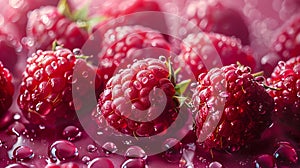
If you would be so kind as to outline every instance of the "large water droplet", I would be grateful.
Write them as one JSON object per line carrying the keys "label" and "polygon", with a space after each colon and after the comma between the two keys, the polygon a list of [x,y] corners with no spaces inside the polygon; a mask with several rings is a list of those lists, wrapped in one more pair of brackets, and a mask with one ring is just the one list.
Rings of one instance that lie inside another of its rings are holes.
{"label": "large water droplet", "polygon": [[103,151],[107,154],[116,153],[117,151],[118,150],[116,145],[112,142],[106,142],[102,147]]}
{"label": "large water droplet", "polygon": [[112,162],[112,161],[107,158],[97,158],[93,159],[88,165],[88,168],[114,168],[114,166]]}
{"label": "large water droplet", "polygon": [[62,161],[66,161],[77,157],[78,155],[78,150],[76,146],[72,143],[68,141],[64,140],[58,140],[60,141],[56,141],[50,146],[49,153],[49,157],[54,161],[58,161],[56,160]]}
{"label": "large water droplet", "polygon": [[130,147],[126,150],[125,155],[126,158],[137,158],[146,159],[147,157],[146,153],[145,152],[141,147],[137,146],[134,146]]}
{"label": "large water droplet", "polygon": [[121,166],[121,168],[145,168],[146,166],[145,161],[142,159],[129,159],[125,161]]}
{"label": "large water droplet", "polygon": [[74,126],[67,126],[63,131],[62,135],[68,140],[70,141],[74,141],[76,139],[81,137],[82,133],[79,129],[80,128],[78,128]]}
{"label": "large water droplet", "polygon": [[17,160],[21,161],[30,159],[34,157],[34,155],[33,151],[30,147],[24,146],[21,146],[17,147],[15,150],[14,148],[13,154],[13,158],[15,158]]}

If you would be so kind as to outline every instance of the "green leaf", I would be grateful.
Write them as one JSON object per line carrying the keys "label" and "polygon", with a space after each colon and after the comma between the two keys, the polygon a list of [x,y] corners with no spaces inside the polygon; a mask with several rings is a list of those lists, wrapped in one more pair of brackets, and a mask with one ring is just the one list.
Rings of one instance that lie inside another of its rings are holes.
{"label": "green leaf", "polygon": [[191,82],[190,78],[189,80],[185,80],[179,83],[175,86],[175,90],[178,95],[183,95],[183,94],[186,90]]}

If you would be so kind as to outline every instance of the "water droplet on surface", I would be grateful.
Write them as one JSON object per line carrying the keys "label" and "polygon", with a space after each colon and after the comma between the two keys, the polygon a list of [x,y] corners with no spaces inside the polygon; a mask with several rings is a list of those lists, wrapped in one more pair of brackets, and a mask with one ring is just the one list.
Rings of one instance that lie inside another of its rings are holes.
{"label": "water droplet on surface", "polygon": [[97,147],[95,145],[91,144],[90,143],[87,147],[87,151],[92,153],[96,151],[97,149]]}
{"label": "water droplet on surface", "polygon": [[182,143],[178,140],[174,138],[170,138],[166,140],[165,140],[163,144],[162,148],[165,152],[164,153],[164,157],[167,161],[172,163],[179,162],[182,156]]}
{"label": "water droplet on surface", "polygon": [[14,148],[13,154],[13,158],[15,158],[17,160],[22,161],[24,160],[28,160],[34,157],[34,155],[33,151],[30,147],[24,146],[21,146],[17,147],[15,150]]}
{"label": "water droplet on surface", "polygon": [[114,168],[114,166],[112,162],[112,161],[107,158],[97,158],[93,159],[88,165],[88,168]]}
{"label": "water droplet on surface", "polygon": [[62,136],[63,134],[63,137],[70,141],[74,141],[76,139],[81,137],[82,133],[79,129],[80,128],[78,128],[74,126],[67,126],[63,131]]}
{"label": "water droplet on surface", "polygon": [[223,168],[222,164],[216,161],[210,163],[208,168]]}
{"label": "water droplet on surface", "polygon": [[77,147],[72,143],[68,141],[64,140],[58,140],[60,141],[56,141],[50,146],[49,153],[49,157],[54,161],[58,161],[56,160],[62,161],[66,161],[77,157],[79,153]]}
{"label": "water droplet on surface", "polygon": [[297,153],[295,149],[290,143],[286,142],[279,142],[278,144],[278,148],[276,150],[273,155],[276,160],[282,163],[290,164],[291,163],[297,163],[298,159],[298,157]]}
{"label": "water droplet on surface", "polygon": [[7,133],[11,135],[15,135],[19,137],[21,135],[26,133],[27,131],[27,130],[24,125],[24,124],[17,122],[13,123],[8,129],[8,132]]}
{"label": "water droplet on surface", "polygon": [[145,152],[141,147],[137,146],[133,146],[129,147],[126,151],[124,155],[127,158],[137,158],[146,159],[147,157],[146,153]]}
{"label": "water droplet on surface", "polygon": [[259,156],[258,156],[256,160],[255,159],[254,164],[255,168],[271,168],[275,167],[275,160],[273,156],[268,154],[264,154]]}
{"label": "water droplet on surface", "polygon": [[146,167],[145,160],[141,159],[129,159],[125,161],[121,166],[121,168],[144,168]]}
{"label": "water droplet on surface", "polygon": [[116,145],[112,142],[106,142],[102,147],[103,151],[107,154],[116,153],[117,151],[118,150]]}

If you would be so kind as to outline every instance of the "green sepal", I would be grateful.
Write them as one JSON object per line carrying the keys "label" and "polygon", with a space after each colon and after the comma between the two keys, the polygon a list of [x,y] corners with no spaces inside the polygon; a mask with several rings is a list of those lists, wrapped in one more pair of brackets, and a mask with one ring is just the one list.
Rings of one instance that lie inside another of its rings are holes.
{"label": "green sepal", "polygon": [[67,0],[60,0],[57,7],[59,12],[63,15],[72,20],[74,20],[72,16],[73,16],[69,6]]}
{"label": "green sepal", "polygon": [[190,85],[191,81],[190,79],[186,80],[185,80],[177,84],[176,83],[175,89],[176,93],[181,96],[185,92],[189,85]]}

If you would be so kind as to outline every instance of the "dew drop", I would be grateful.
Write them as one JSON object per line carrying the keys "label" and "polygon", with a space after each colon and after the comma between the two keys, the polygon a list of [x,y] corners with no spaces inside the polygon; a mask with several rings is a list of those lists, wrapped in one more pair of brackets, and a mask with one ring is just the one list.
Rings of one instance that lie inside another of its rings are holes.
{"label": "dew drop", "polygon": [[165,140],[162,146],[162,148],[164,151],[164,157],[168,162],[173,163],[179,162],[182,156],[182,143],[178,140],[174,138],[170,138]]}
{"label": "dew drop", "polygon": [[92,159],[88,156],[83,156],[81,160],[85,163],[87,163]]}
{"label": "dew drop", "polygon": [[88,168],[101,168],[99,167],[104,168],[114,168],[114,166],[111,160],[107,158],[97,158],[93,159],[88,165]]}
{"label": "dew drop", "polygon": [[282,163],[288,163],[286,164],[293,163],[297,163],[298,159],[298,157],[297,153],[295,149],[290,143],[286,142],[280,142],[278,145],[278,147],[274,153],[273,155],[276,160]]}
{"label": "dew drop", "polygon": [[19,137],[21,135],[26,133],[27,131],[27,130],[24,125],[24,124],[17,122],[13,123],[8,129],[8,132],[7,133],[11,135],[15,135]]}
{"label": "dew drop", "polygon": [[208,168],[223,168],[222,164],[216,161],[210,163]]}
{"label": "dew drop", "polygon": [[70,141],[74,141],[76,139],[81,137],[82,133],[79,129],[80,128],[78,128],[74,126],[67,126],[63,131],[62,136],[63,134],[63,137]]}
{"label": "dew drop", "polygon": [[87,147],[87,151],[91,153],[95,152],[97,149],[97,147],[95,145],[91,144],[90,143]]}
{"label": "dew drop", "polygon": [[159,56],[159,60],[163,62],[163,63],[167,62],[167,60],[165,56]]}
{"label": "dew drop", "polygon": [[145,160],[141,159],[129,159],[125,161],[121,166],[121,168],[144,168],[146,167]]}
{"label": "dew drop", "polygon": [[68,141],[64,140],[58,140],[60,141],[56,141],[50,146],[49,153],[49,157],[54,161],[58,161],[56,160],[62,161],[66,161],[77,157],[78,155],[78,150],[76,146],[72,143]]}
{"label": "dew drop", "polygon": [[127,158],[137,158],[146,159],[147,157],[146,153],[145,152],[141,147],[137,146],[133,146],[129,147],[126,151],[124,155]]}
{"label": "dew drop", "polygon": [[254,164],[255,168],[271,168],[275,167],[275,161],[274,157],[268,154],[264,154],[259,156],[258,156],[256,160],[255,159]]}
{"label": "dew drop", "polygon": [[117,151],[118,150],[116,145],[112,142],[107,142],[102,146],[102,150],[107,154],[116,153]]}
{"label": "dew drop", "polygon": [[13,154],[13,158],[15,158],[17,160],[22,161],[24,160],[28,160],[34,157],[34,155],[33,151],[30,147],[24,146],[21,146],[17,147],[15,150],[14,148]]}

